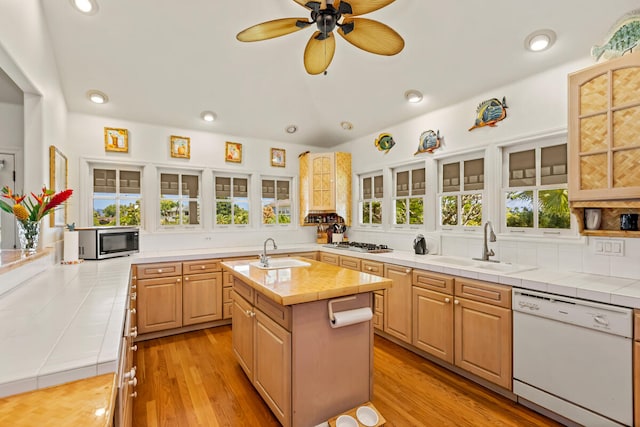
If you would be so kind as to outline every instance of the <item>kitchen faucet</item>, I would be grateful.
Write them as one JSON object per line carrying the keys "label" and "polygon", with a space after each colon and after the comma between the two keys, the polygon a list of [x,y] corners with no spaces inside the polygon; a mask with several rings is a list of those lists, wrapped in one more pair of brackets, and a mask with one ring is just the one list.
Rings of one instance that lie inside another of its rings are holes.
{"label": "kitchen faucet", "polygon": [[277,249],[276,241],[272,238],[268,238],[264,241],[263,252],[260,257],[260,262],[264,268],[269,266],[269,259],[267,255],[267,244],[270,240],[273,244],[273,250]]}
{"label": "kitchen faucet", "polygon": [[500,262],[496,260],[491,260],[488,258],[495,255],[493,249],[488,249],[487,234],[487,228],[489,227],[490,230],[489,239],[490,242],[496,242],[496,236],[493,229],[491,222],[487,221],[484,226],[484,236],[482,256],[481,258],[473,258],[475,259],[483,261]]}

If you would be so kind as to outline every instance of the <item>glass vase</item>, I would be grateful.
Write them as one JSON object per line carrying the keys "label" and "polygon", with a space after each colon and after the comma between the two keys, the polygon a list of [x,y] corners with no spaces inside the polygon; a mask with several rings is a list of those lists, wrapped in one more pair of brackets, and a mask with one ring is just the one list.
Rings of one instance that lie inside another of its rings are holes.
{"label": "glass vase", "polygon": [[32,221],[26,220],[24,221],[17,221],[18,227],[18,232],[21,248],[26,252],[30,253],[34,253],[37,249],[38,244],[39,240],[40,230],[40,221]]}

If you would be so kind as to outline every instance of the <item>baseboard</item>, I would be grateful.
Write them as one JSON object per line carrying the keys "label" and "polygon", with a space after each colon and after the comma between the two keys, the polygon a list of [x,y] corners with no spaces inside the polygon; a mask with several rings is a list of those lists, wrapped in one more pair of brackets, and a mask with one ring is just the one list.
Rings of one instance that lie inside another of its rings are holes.
{"label": "baseboard", "polygon": [[143,334],[137,336],[134,341],[137,342],[143,341],[175,335],[209,328],[223,326],[227,325],[231,325],[231,319],[224,319],[221,320],[186,326],[184,327],[154,332]]}

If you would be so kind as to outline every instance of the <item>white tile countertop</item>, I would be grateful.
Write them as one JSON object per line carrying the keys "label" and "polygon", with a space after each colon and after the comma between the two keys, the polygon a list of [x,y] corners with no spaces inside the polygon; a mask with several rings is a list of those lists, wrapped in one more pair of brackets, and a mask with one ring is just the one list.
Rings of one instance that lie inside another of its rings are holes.
{"label": "white tile countertop", "polygon": [[[110,372],[116,372],[127,301],[130,264],[211,258],[257,257],[263,246],[249,247],[147,252],[128,257],[97,261],[88,261],[75,265],[53,265],[0,296],[0,340],[2,347],[0,354],[0,397]],[[314,244],[280,245],[278,250],[269,250],[269,255],[322,250],[327,252],[499,283],[516,287],[553,293],[634,308],[640,308],[640,280],[627,279],[581,273],[557,272],[524,265],[505,265],[493,266],[489,263],[448,256],[428,255],[417,255],[407,251],[372,254],[329,248]],[[0,282],[11,275],[0,274]]]}

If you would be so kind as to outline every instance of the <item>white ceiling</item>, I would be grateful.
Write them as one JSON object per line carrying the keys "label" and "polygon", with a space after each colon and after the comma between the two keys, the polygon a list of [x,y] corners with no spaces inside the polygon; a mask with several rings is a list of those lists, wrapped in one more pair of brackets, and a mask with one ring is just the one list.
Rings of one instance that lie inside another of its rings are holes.
{"label": "white ceiling", "polygon": [[[302,61],[304,48],[314,29],[309,28],[275,39],[252,43],[237,42],[235,35],[245,28],[264,21],[287,17],[309,18],[308,10],[291,0],[99,0],[99,13],[87,17],[73,9],[69,0],[42,0],[67,103],[70,111],[226,134],[329,147],[443,107],[566,62],[588,56],[592,45],[602,43],[615,20],[638,6],[638,0],[543,0],[533,1],[495,0],[489,3],[471,0],[399,0],[364,17],[380,21],[394,28],[405,40],[405,49],[397,56],[385,57],[363,52],[337,36],[335,56],[326,76],[306,74]],[[547,52],[533,53],[524,50],[524,39],[529,33],[547,27],[558,33],[556,45]],[[111,102],[100,106],[90,103],[85,94],[92,88],[108,93]],[[406,104],[402,94],[410,88],[424,92],[425,100],[419,105]],[[213,110],[219,119],[211,125],[198,118],[203,110]],[[341,130],[340,121],[353,122],[353,131]],[[292,123],[300,130],[291,136],[283,130]]]}

